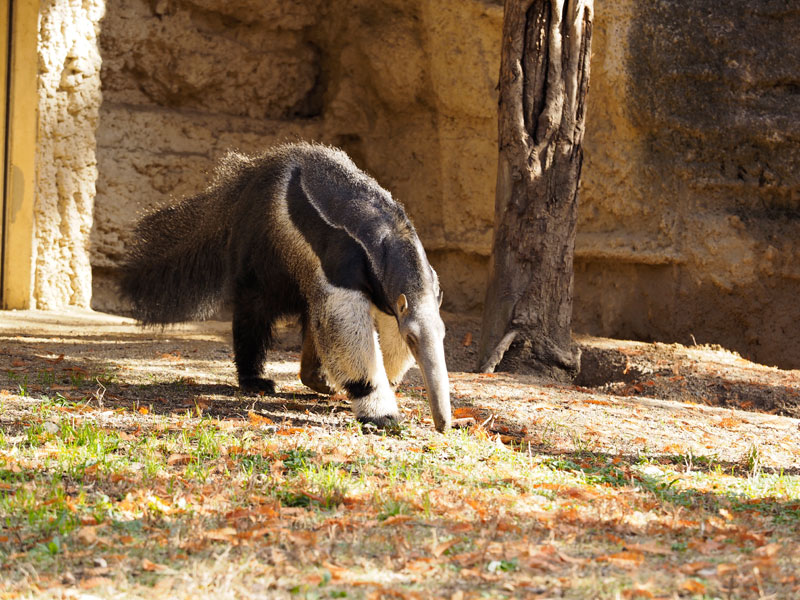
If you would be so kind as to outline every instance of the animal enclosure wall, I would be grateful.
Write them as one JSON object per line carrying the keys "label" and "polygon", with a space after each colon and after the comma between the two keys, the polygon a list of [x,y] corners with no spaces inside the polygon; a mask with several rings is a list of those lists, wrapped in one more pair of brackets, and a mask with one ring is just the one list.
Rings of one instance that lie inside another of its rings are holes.
{"label": "animal enclosure wall", "polygon": [[39,29],[39,88],[36,195],[34,214],[35,227],[33,295],[35,307],[45,309],[60,308],[67,305],[88,306],[91,300],[92,284],[89,250],[89,239],[92,227],[97,167],[95,152],[95,133],[101,100],[100,83],[100,56],[97,46],[97,36],[104,10],[103,0],[89,0],[78,3],[67,0],[42,0],[40,4]]}
{"label": "animal enclosure wall", "polygon": [[449,307],[475,310],[482,300],[483,271],[491,239],[495,158],[495,91],[502,7],[494,2],[404,1],[310,1],[298,3],[259,0],[163,2],[109,0],[101,34],[103,102],[97,136],[99,172],[92,252],[95,308],[120,309],[114,284],[119,261],[136,215],[143,209],[204,189],[215,161],[230,147],[253,153],[286,139],[308,138],[340,146],[405,204],[433,261],[446,281]]}
{"label": "animal enclosure wall", "polygon": [[[496,160],[496,91],[503,3],[489,0],[311,0],[289,3],[272,0],[113,0],[76,5],[65,0],[43,0],[40,28],[40,137],[35,300],[40,307],[91,303],[97,309],[122,310],[115,288],[118,265],[133,224],[142,210],[202,190],[218,157],[231,147],[251,153],[286,139],[307,138],[339,145],[405,203],[443,283],[447,310],[479,311],[491,244]],[[596,334],[668,341],[719,343],[765,363],[800,367],[800,349],[793,343],[800,314],[800,248],[800,173],[800,52],[795,52],[800,11],[782,2],[654,1],[616,0],[597,5],[576,256],[574,330]],[[80,35],[57,25],[73,18]]]}
{"label": "animal enclosure wall", "polygon": [[575,283],[574,327],[577,331],[637,339],[720,344],[767,364],[800,368],[800,347],[793,343],[800,318],[800,170],[800,56],[796,32],[800,26],[800,8],[783,2],[735,2],[657,0],[649,3],[616,1],[598,6],[587,128],[583,186],[580,200]]}

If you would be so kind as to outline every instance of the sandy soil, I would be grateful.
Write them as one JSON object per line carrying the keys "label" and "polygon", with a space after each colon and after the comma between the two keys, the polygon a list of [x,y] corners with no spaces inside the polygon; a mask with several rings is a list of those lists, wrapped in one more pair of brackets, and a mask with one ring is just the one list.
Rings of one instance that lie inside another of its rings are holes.
{"label": "sandy soil", "polygon": [[[643,343],[584,337],[576,338],[583,350],[582,373],[574,385],[554,384],[527,376],[473,373],[479,327],[478,318],[444,315],[448,326],[447,351],[454,409],[466,411],[482,420],[507,443],[527,443],[553,452],[583,450],[629,455],[643,452],[694,457],[712,456],[717,464],[742,467],[757,447],[762,468],[800,474],[800,371],[786,371],[755,364],[721,348]],[[17,397],[63,394],[67,399],[113,407],[141,407],[158,414],[200,410],[211,416],[246,419],[250,410],[276,421],[343,427],[353,419],[346,401],[340,397],[319,396],[299,382],[299,329],[292,323],[281,327],[266,370],[279,384],[275,396],[243,396],[236,387],[227,323],[215,321],[144,331],[130,319],[94,312],[62,312],[10,311],[0,313],[0,390]],[[401,388],[401,409],[406,416],[429,420],[419,373],[413,368]],[[0,426],[11,427],[17,422],[15,402],[6,402],[0,414]]]}

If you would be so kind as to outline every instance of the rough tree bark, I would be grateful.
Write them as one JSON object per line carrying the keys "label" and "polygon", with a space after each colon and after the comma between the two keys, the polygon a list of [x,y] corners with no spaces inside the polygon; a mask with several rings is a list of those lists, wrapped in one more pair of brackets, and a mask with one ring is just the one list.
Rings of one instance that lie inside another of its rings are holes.
{"label": "rough tree bark", "polygon": [[564,380],[578,373],[580,353],[571,340],[574,241],[577,218],[577,196],[581,165],[593,17],[593,0],[505,0],[498,114],[499,150],[495,214],[495,231],[479,353],[479,371],[501,370],[541,374]]}

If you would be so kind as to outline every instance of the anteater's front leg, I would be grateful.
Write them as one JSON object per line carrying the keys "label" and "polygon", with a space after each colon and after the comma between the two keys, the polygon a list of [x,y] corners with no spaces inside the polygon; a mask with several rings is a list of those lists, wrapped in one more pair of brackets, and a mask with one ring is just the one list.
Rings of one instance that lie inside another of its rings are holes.
{"label": "anteater's front leg", "polygon": [[333,390],[329,387],[316,347],[312,333],[308,324],[308,317],[304,315],[303,324],[303,335],[300,374],[300,378],[304,385],[317,392],[323,394],[332,394]]}
{"label": "anteater's front leg", "polygon": [[407,371],[414,364],[414,359],[407,344],[400,333],[396,318],[381,311],[373,306],[372,311],[373,321],[379,336],[379,341],[386,373],[392,387],[395,388],[402,380]]}
{"label": "anteater's front leg", "polygon": [[395,396],[386,374],[378,340],[371,313],[371,303],[363,293],[330,286],[310,304],[309,324],[323,368],[331,385],[338,389],[346,391],[352,402],[353,410],[359,421],[384,427],[397,421],[399,417]]}

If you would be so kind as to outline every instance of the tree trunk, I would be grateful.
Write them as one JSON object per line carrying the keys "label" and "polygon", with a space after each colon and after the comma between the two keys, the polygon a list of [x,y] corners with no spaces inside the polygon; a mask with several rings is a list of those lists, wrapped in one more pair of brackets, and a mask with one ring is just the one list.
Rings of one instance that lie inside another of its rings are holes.
{"label": "tree trunk", "polygon": [[564,380],[578,374],[580,353],[571,340],[574,242],[577,218],[577,194],[582,161],[582,142],[585,119],[585,100],[588,84],[593,12],[593,0],[505,0],[498,114],[499,150],[495,214],[495,231],[479,353],[479,369],[484,372],[500,370],[540,374]]}

